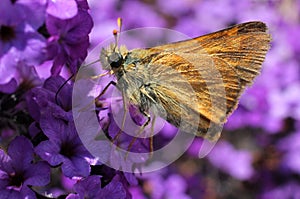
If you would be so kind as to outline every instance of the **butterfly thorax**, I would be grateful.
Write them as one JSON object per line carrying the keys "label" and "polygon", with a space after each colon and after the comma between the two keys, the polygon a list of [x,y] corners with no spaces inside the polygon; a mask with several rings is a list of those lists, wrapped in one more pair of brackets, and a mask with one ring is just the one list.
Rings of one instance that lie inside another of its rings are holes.
{"label": "butterfly thorax", "polygon": [[[112,71],[115,76],[117,80],[116,85],[119,90],[124,93],[130,104],[135,105],[139,107],[141,111],[146,111],[151,105],[155,100],[155,95],[151,89],[151,77],[150,77],[148,65],[151,61],[152,55],[149,56],[149,51],[142,49],[128,51],[125,47],[121,46],[118,50],[112,45],[106,49],[102,49],[101,54],[101,61],[103,69]],[[146,94],[141,92],[141,89],[145,90]]]}
{"label": "butterfly thorax", "polygon": [[141,49],[137,50],[129,51],[124,59],[124,62],[118,71],[116,71],[115,75],[117,79],[117,86],[121,91],[125,93],[125,95],[129,100],[130,103],[139,107],[141,111],[147,111],[151,104],[155,103],[156,97],[151,88],[153,83],[151,79],[149,64],[151,61],[151,56],[147,55],[146,51]]}

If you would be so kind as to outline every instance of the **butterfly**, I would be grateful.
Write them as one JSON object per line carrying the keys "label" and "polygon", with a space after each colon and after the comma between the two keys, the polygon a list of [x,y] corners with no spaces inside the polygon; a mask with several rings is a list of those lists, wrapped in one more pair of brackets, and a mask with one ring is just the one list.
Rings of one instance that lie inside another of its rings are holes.
{"label": "butterfly", "polygon": [[116,77],[117,81],[112,81],[105,87],[104,92],[109,86],[114,85],[122,92],[124,100],[129,104],[137,107],[142,114],[147,117],[147,121],[143,124],[143,128],[151,122],[149,111],[150,107],[155,107],[156,113],[174,126],[182,129],[187,132],[215,141],[219,139],[222,127],[228,117],[237,107],[239,99],[245,88],[253,83],[255,77],[259,75],[267,52],[270,46],[271,38],[266,25],[262,22],[255,21],[240,24],[209,34],[191,39],[148,48],[128,50],[124,46],[118,47],[117,42],[102,50],[100,57],[102,68],[108,71]]}

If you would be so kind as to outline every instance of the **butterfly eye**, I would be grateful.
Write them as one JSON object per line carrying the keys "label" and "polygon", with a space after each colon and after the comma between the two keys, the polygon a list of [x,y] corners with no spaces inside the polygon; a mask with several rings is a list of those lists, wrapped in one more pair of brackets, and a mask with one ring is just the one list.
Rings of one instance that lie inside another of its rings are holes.
{"label": "butterfly eye", "polygon": [[123,57],[118,53],[117,52],[113,52],[112,54],[108,56],[108,61],[111,67],[113,68],[117,68],[121,66],[123,61]]}

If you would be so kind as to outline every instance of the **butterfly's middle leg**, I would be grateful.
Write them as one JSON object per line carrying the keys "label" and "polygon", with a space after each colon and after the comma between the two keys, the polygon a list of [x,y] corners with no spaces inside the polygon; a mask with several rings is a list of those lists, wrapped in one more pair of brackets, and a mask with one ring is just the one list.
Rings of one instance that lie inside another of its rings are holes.
{"label": "butterfly's middle leg", "polygon": [[141,111],[142,114],[147,117],[147,121],[142,125],[137,133],[133,139],[132,139],[127,148],[128,153],[132,147],[134,143],[144,130],[146,126],[150,123],[151,119],[151,117],[149,113],[145,111]]}
{"label": "butterfly's middle leg", "polygon": [[126,119],[127,111],[128,113],[127,103],[125,95],[125,91],[123,89],[122,91],[123,107],[124,111],[122,119],[121,127],[116,135],[113,137],[112,142],[113,143],[118,140],[119,136],[123,133],[122,132],[124,129]]}
{"label": "butterfly's middle leg", "polygon": [[153,147],[154,148],[153,144],[154,134],[154,128],[156,117],[154,114],[151,124],[151,128],[149,140],[149,143],[150,157],[154,156],[153,155],[153,149],[154,151]]}

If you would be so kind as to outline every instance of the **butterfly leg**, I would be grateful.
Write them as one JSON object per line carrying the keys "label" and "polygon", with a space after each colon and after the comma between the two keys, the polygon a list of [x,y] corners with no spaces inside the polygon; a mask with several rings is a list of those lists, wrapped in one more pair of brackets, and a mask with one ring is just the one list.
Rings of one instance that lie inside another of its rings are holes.
{"label": "butterfly leg", "polygon": [[111,85],[115,86],[118,84],[116,82],[112,81],[110,81],[104,88],[101,92],[95,99],[95,100],[98,99],[103,95],[104,95],[107,90]]}
{"label": "butterfly leg", "polygon": [[123,89],[122,91],[123,107],[124,111],[122,120],[121,127],[116,135],[113,137],[112,142],[113,144],[117,139],[118,141],[119,136],[123,133],[122,132],[124,129],[126,118],[127,112],[128,112],[126,99],[125,95],[125,91]]}
{"label": "butterfly leg", "polygon": [[128,153],[132,147],[134,143],[144,130],[146,126],[150,123],[151,119],[150,114],[144,111],[142,111],[142,114],[147,117],[147,120],[141,127],[134,138],[132,139],[127,148],[127,152],[126,157],[128,154]]}
{"label": "butterfly leg", "polygon": [[91,79],[97,79],[104,76],[108,75],[110,72],[108,72],[94,76],[91,76]]}
{"label": "butterfly leg", "polygon": [[80,112],[88,109],[92,104],[97,102],[102,95],[105,94],[105,93],[107,90],[111,85],[116,86],[117,83],[113,81],[110,81],[101,92],[94,100],[79,110]]}
{"label": "butterfly leg", "polygon": [[156,118],[154,114],[151,124],[151,128],[149,140],[149,143],[150,157],[154,156],[153,155],[153,149],[154,151],[153,147],[153,143],[154,131],[155,120]]}

